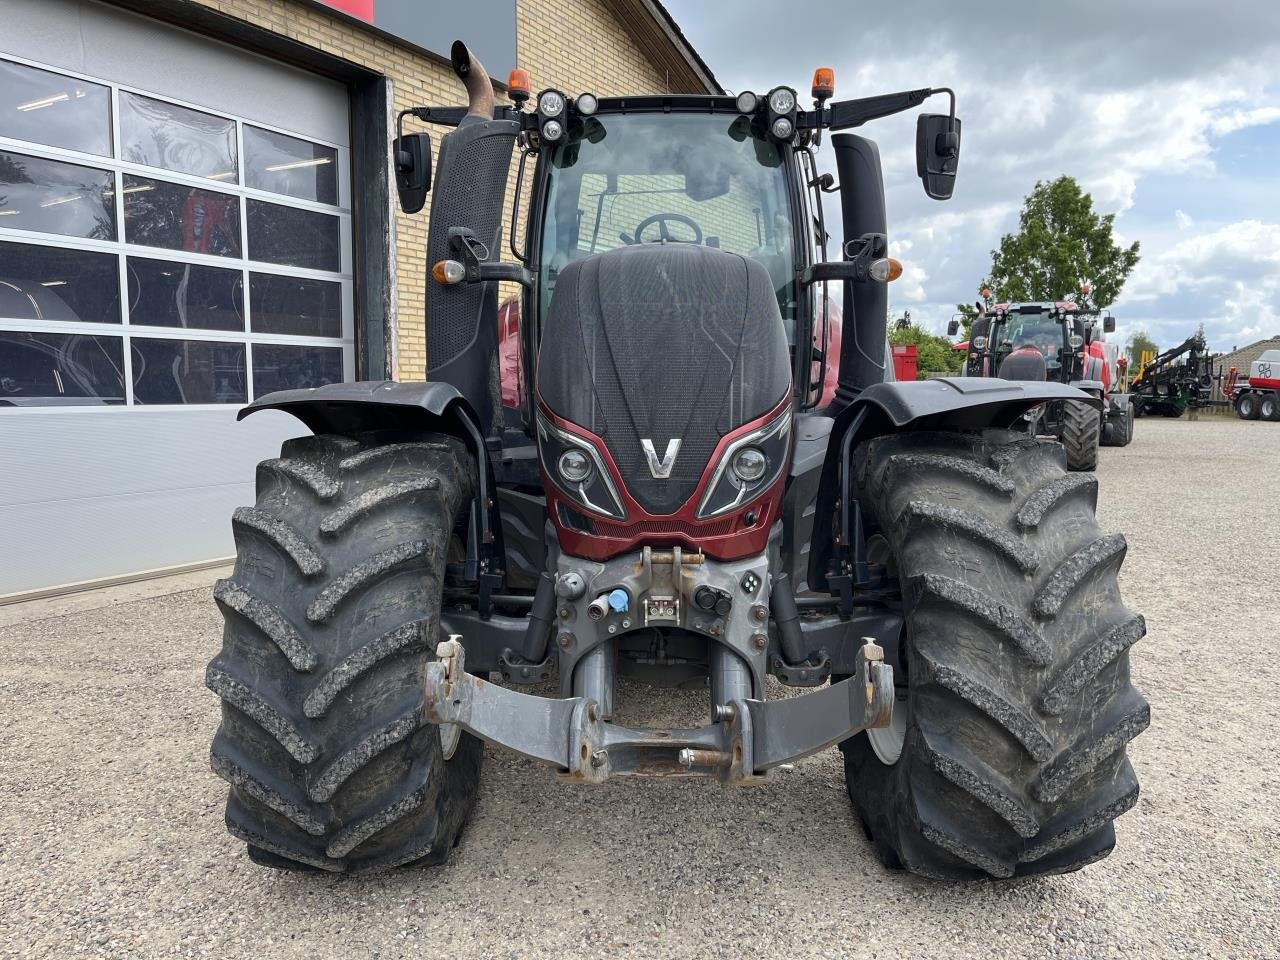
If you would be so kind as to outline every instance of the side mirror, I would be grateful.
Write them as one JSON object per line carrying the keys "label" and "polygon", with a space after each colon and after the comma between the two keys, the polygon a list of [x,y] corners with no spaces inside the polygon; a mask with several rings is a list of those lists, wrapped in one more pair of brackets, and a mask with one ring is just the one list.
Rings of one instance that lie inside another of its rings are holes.
{"label": "side mirror", "polygon": [[931,199],[946,200],[952,196],[959,158],[961,121],[946,114],[923,114],[918,117],[916,142],[917,172],[921,179],[926,193]]}
{"label": "side mirror", "polygon": [[1116,325],[1114,316],[1108,314],[1103,317],[1103,328],[1105,333],[1112,333],[1116,330]]}
{"label": "side mirror", "polygon": [[397,190],[401,208],[407,215],[419,212],[425,204],[426,196],[430,189],[432,176],[431,153],[431,141],[429,133],[422,132],[403,135],[393,142],[393,156]]}
{"label": "side mirror", "polygon": [[954,336],[958,333],[960,325],[959,321],[956,318],[949,321],[947,328],[947,336]]}

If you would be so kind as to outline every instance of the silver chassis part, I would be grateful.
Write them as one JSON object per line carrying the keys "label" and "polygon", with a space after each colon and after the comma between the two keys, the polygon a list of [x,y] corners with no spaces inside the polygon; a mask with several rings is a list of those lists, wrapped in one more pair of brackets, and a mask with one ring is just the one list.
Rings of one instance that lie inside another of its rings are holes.
{"label": "silver chassis part", "polygon": [[717,712],[721,719],[701,728],[682,730],[640,730],[613,724],[604,719],[597,701],[583,696],[555,700],[516,692],[466,673],[464,646],[456,634],[437,647],[437,660],[426,666],[426,719],[437,724],[454,723],[480,738],[557,767],[567,780],[599,784],[611,776],[651,777],[700,776],[742,785],[764,782],[771,769],[834,745],[861,731],[890,723],[894,698],[893,670],[883,662],[883,650],[873,642],[864,643],[856,656],[854,675],[842,682],[801,696],[769,702],[746,698],[734,699]]}

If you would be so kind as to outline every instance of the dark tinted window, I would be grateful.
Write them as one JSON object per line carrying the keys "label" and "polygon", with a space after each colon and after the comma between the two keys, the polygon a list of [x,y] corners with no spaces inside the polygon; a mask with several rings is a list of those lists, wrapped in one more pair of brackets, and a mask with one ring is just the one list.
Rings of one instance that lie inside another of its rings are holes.
{"label": "dark tinted window", "polygon": [[340,219],[336,216],[273,204],[251,199],[246,201],[248,218],[248,238],[249,258],[264,262],[337,272],[340,268]]}
{"label": "dark tinted window", "polygon": [[342,380],[342,349],[334,348],[268,344],[254,344],[253,351],[254,386],[257,398],[278,390],[315,387]]}
{"label": "dark tinted window", "polygon": [[130,324],[220,330],[244,330],[241,271],[207,266],[128,257]]}
{"label": "dark tinted window", "polygon": [[0,60],[0,136],[105,156],[111,156],[110,92],[107,87],[9,61]]}
{"label": "dark tinted window", "polygon": [[0,226],[95,239],[115,239],[114,177],[111,171],[8,152],[0,152]]}
{"label": "dark tinted window", "polygon": [[121,90],[119,95],[122,156],[125,160],[187,174],[232,182],[236,182],[237,160],[235,124],[232,120]]}
{"label": "dark tinted window", "polygon": [[337,156],[336,149],[245,124],[243,132],[247,186],[293,197],[336,205],[338,201]]}
{"label": "dark tinted window", "polygon": [[120,323],[118,258],[113,254],[71,250],[60,247],[3,242],[0,246],[0,317],[9,320],[51,320],[100,323]]}
{"label": "dark tinted window", "polygon": [[129,175],[124,175],[125,238],[127,242],[193,252],[236,257],[240,256],[240,221],[239,202],[236,197],[215,191]]}
{"label": "dark tinted window", "polygon": [[131,338],[135,404],[193,404],[242,403],[246,401],[244,344],[238,343],[168,339]]}
{"label": "dark tinted window", "polygon": [[19,406],[39,406],[59,404],[123,404],[125,400],[122,341],[121,337],[0,331],[0,408]]}
{"label": "dark tinted window", "polygon": [[250,273],[251,326],[254,332],[288,335],[338,337],[342,335],[341,314],[341,285],[337,282],[258,273]]}

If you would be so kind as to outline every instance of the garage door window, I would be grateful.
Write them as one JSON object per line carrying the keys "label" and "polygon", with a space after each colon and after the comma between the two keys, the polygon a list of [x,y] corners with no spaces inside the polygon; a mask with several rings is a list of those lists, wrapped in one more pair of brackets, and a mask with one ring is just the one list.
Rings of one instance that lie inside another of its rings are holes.
{"label": "garage door window", "polygon": [[346,149],[162,96],[161,92],[129,89],[12,59],[0,59],[0,408],[77,404],[142,405],[241,404],[275,390],[322,385],[352,376],[353,343],[348,156]]}

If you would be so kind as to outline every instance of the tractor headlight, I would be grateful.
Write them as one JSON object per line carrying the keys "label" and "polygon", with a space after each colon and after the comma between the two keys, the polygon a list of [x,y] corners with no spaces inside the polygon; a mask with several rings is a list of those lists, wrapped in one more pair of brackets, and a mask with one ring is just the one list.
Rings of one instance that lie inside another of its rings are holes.
{"label": "tractor headlight", "polygon": [[1078,334],[1071,334],[1069,337],[1069,343],[1072,348],[1080,348],[1083,344],[1083,337]]}
{"label": "tractor headlight", "polygon": [[564,111],[565,105],[564,97],[558,91],[550,90],[542,93],[539,98],[538,109],[545,117],[557,117]]}
{"label": "tractor headlight", "polygon": [[786,468],[791,441],[792,412],[789,407],[774,419],[753,431],[734,440],[725,450],[715,467],[715,471],[695,515],[700,519],[710,518],[727,512],[749,502],[770,488],[780,477]]}
{"label": "tractor headlight", "polygon": [[562,124],[556,120],[548,120],[541,127],[541,138],[550,142],[559,140],[563,132]]}
{"label": "tractor headlight", "polygon": [[986,348],[988,342],[986,336],[978,336],[971,339],[971,343],[973,348],[980,351]]}
{"label": "tractor headlight", "polygon": [[572,448],[561,454],[557,464],[560,475],[565,481],[571,484],[581,483],[590,477],[593,468],[589,457],[579,449]]}
{"label": "tractor headlight", "polygon": [[768,102],[771,110],[777,114],[788,114],[796,108],[796,99],[794,93],[788,88],[782,87],[776,89],[770,93]]}
{"label": "tractor headlight", "polygon": [[731,464],[731,468],[734,474],[741,482],[748,483],[759,480],[765,474],[768,464],[768,460],[764,452],[757,447],[747,446],[738,451]]}
{"label": "tractor headlight", "polygon": [[598,100],[593,94],[587,93],[583,93],[578,96],[575,102],[576,109],[582,116],[592,116],[597,112],[598,106]]}
{"label": "tractor headlight", "polygon": [[750,91],[744,91],[738,94],[735,102],[736,108],[741,114],[754,114],[758,106],[759,102],[757,95]]}
{"label": "tractor headlight", "polygon": [[788,117],[779,117],[773,122],[772,129],[773,135],[780,140],[785,140],[789,139],[794,131],[794,125]]}
{"label": "tractor headlight", "polygon": [[540,458],[546,475],[555,486],[578,507],[597,514],[619,520],[626,519],[626,514],[621,499],[599,452],[590,441],[554,426],[540,410],[537,414],[537,435]]}

